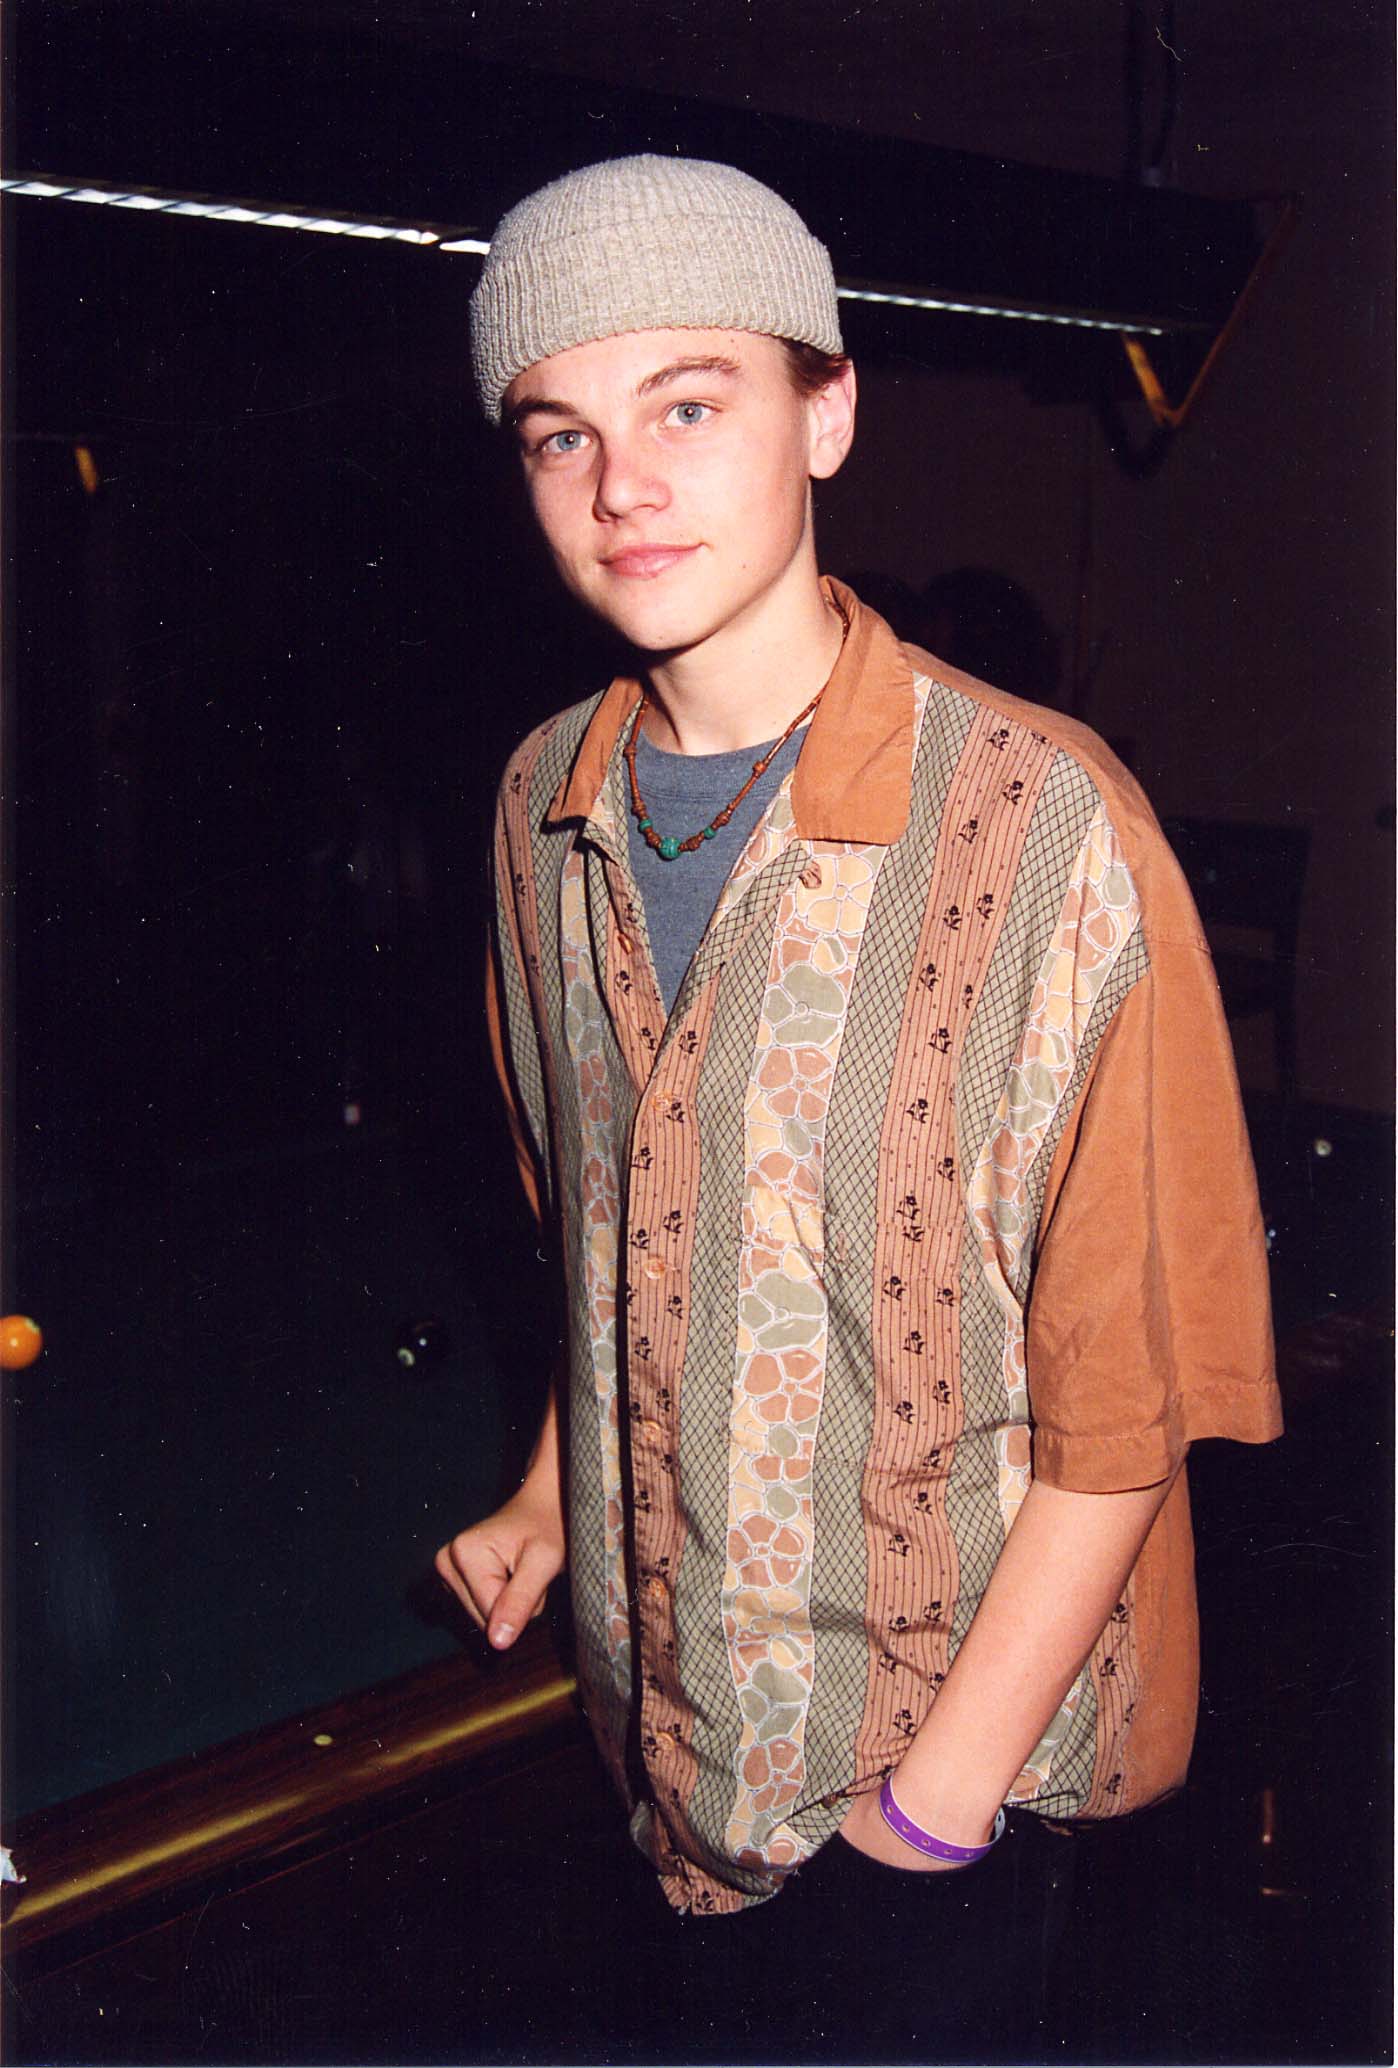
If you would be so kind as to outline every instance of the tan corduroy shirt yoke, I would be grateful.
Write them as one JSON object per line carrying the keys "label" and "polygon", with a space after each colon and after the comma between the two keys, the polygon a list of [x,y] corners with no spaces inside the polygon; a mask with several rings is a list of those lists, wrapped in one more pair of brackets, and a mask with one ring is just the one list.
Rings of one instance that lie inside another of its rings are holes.
{"label": "tan corduroy shirt yoke", "polygon": [[[491,1009],[528,1187],[561,1228],[568,1289],[567,1447],[571,1577],[581,1678],[592,1723],[674,1904],[718,1911],[764,1897],[836,1830],[848,1798],[891,1769],[934,1700],[1034,1474],[1064,1488],[1106,1492],[1160,1481],[1199,1436],[1267,1441],[1279,1431],[1260,1214],[1230,1048],[1207,949],[1183,879],[1136,784],[1092,734],[906,648],[843,587],[829,584],[850,631],[798,761],[736,865],[668,1018],[660,1000],[628,856],[620,738],[639,691],[626,679],[534,731],[508,764],[497,821],[498,953]],[[1098,1645],[1016,1782],[1011,1799],[1054,1818],[1104,1818],[1152,1800],[1184,1778],[1197,1701],[1197,1635],[1188,1493],[1180,1473]]]}

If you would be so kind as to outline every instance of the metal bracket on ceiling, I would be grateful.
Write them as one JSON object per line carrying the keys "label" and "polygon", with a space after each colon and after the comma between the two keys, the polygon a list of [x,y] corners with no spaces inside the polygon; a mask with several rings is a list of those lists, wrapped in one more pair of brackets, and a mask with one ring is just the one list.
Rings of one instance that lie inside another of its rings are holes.
{"label": "metal bracket on ceiling", "polygon": [[1170,403],[1151,360],[1147,344],[1140,335],[1123,334],[1122,344],[1157,431],[1167,434],[1180,430],[1194,411],[1221,358],[1237,332],[1259,286],[1289,240],[1299,216],[1299,196],[1290,194],[1280,197],[1281,211],[1230,311],[1180,402]]}

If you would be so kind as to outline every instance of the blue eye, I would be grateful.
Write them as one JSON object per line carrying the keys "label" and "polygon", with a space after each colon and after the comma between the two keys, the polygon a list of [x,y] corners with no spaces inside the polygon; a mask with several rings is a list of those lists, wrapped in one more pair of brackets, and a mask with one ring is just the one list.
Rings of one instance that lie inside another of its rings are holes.
{"label": "blue eye", "polygon": [[668,414],[683,427],[693,427],[703,422],[712,411],[710,405],[697,402],[687,401],[674,404]]}
{"label": "blue eye", "polygon": [[574,453],[581,449],[585,434],[577,430],[563,430],[550,435],[542,440],[538,450],[563,455]]}

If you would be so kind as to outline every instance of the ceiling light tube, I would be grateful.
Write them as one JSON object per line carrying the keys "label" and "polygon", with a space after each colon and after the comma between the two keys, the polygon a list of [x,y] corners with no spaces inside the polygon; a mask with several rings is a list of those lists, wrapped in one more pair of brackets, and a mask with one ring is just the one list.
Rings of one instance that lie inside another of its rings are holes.
{"label": "ceiling light tube", "polygon": [[2,177],[0,190],[27,197],[51,198],[181,216],[368,239],[431,246],[440,242],[441,231],[396,223],[387,224],[354,217],[333,218],[271,207],[258,207],[206,197],[185,196],[154,190],[131,192],[94,183],[64,184],[38,178]]}
{"label": "ceiling light tube", "polygon": [[1100,318],[1072,312],[1015,307],[1004,304],[970,302],[867,288],[839,285],[836,294],[842,299],[866,303],[919,309],[933,312],[969,315],[1052,324],[1066,327],[1160,337],[1165,334],[1163,327],[1119,318]]}
{"label": "ceiling light tube", "polygon": [[[445,229],[380,222],[350,215],[335,217],[207,197],[183,196],[155,189],[130,192],[98,183],[63,184],[40,177],[0,177],[0,191],[36,198],[60,198],[78,202],[366,240],[438,247],[443,253],[485,257],[490,249],[489,240]],[[964,300],[854,284],[837,286],[838,297],[849,301],[942,313],[1012,320],[1154,338],[1165,336],[1168,327],[1122,317],[1102,317],[1074,311]]]}

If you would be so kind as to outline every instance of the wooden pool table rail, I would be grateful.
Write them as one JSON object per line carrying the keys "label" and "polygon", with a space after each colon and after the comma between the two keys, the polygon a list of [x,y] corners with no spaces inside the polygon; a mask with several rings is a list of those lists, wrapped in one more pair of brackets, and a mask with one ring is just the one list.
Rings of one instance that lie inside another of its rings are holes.
{"label": "wooden pool table rail", "polygon": [[544,1625],[534,1625],[506,1659],[456,1654],[388,1682],[102,1789],[33,1813],[4,1834],[24,1883],[4,1885],[6,1955],[33,1954],[41,1966],[70,1956],[70,1942],[108,1941],[196,1898],[200,1889],[293,1863],[372,1825],[531,1758],[549,1738],[562,1742],[580,1731],[574,1683]]}

